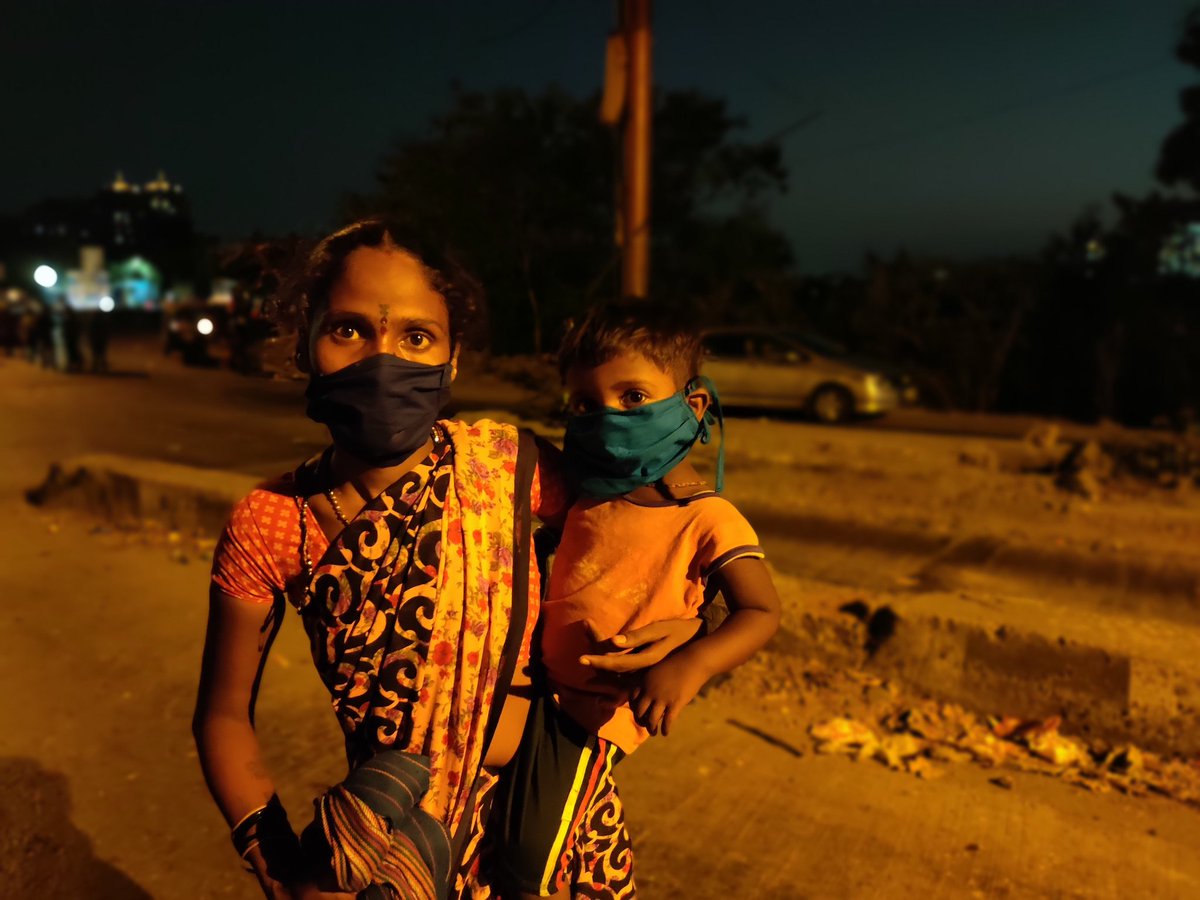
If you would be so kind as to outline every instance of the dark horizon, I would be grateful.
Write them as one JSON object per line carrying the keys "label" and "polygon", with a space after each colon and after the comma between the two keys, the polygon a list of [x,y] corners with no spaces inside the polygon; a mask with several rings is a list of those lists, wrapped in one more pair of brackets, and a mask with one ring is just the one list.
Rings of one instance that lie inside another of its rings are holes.
{"label": "dark horizon", "polygon": [[[783,138],[790,190],[770,202],[771,219],[790,237],[801,273],[857,269],[867,250],[886,256],[903,247],[915,254],[951,259],[1031,253],[1090,206],[1104,209],[1114,191],[1140,195],[1156,188],[1152,173],[1161,140],[1182,119],[1177,93],[1195,77],[1171,56],[1188,3],[1013,3],[990,9],[935,3],[912,7],[880,2],[845,4],[660,3],[655,6],[655,76],[660,89],[693,87],[728,98],[731,111],[747,118],[746,138],[762,139],[818,112],[819,116]],[[12,10],[0,46],[0,78],[23,87],[7,99],[8,123],[25,123],[0,150],[0,213],[13,213],[45,197],[90,194],[120,171],[132,181],[148,181],[160,170],[187,189],[199,229],[228,239],[253,233],[313,232],[332,225],[341,195],[370,186],[379,157],[400,136],[422,134],[430,117],[448,108],[453,81],[481,91],[509,84],[535,91],[554,83],[582,97],[601,85],[604,36],[614,22],[612,5],[514,4],[499,11],[479,2],[447,7],[323,3],[217,2],[185,6],[142,0],[111,7],[63,0]]]}

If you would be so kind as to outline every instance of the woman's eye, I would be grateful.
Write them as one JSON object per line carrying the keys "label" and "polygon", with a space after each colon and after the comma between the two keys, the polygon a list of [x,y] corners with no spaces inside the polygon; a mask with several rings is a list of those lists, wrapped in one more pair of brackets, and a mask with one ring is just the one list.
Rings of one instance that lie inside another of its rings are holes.
{"label": "woman's eye", "polygon": [[347,340],[352,340],[358,336],[358,330],[352,325],[344,323],[333,327],[331,333],[336,337]]}
{"label": "woman's eye", "polygon": [[409,335],[408,340],[411,346],[418,349],[427,347],[432,339],[426,334],[417,332]]}

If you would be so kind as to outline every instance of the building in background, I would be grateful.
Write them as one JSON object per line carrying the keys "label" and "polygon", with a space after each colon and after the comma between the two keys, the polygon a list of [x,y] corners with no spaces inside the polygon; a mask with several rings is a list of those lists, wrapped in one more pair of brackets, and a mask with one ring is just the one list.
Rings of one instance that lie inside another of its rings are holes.
{"label": "building in background", "polygon": [[69,302],[86,308],[103,296],[112,296],[119,306],[153,308],[162,300],[164,290],[174,289],[189,293],[207,277],[205,243],[196,235],[187,196],[182,186],[171,182],[161,170],[152,180],[139,184],[130,181],[119,171],[111,182],[89,197],[48,198],[7,219],[0,219],[0,260],[13,284],[25,285],[38,265],[49,265],[66,274],[60,289]]}

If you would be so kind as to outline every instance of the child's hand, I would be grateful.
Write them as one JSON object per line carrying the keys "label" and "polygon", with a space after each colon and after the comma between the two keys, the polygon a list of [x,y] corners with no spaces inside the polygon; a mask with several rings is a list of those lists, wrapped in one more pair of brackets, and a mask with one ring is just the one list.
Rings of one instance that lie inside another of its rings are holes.
{"label": "child's hand", "polygon": [[630,692],[630,702],[637,721],[654,736],[660,732],[666,737],[682,710],[696,695],[708,679],[709,673],[695,661],[684,654],[678,654],[655,665],[643,673],[640,685]]}

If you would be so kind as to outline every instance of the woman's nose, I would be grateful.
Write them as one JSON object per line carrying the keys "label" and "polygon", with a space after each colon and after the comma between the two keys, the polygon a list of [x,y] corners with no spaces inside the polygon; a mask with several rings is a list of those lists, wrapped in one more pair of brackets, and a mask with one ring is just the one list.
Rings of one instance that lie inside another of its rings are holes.
{"label": "woman's nose", "polygon": [[388,333],[382,332],[377,334],[372,341],[371,350],[372,355],[385,354],[400,356],[400,343],[397,337]]}

